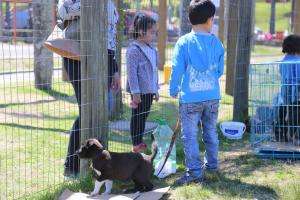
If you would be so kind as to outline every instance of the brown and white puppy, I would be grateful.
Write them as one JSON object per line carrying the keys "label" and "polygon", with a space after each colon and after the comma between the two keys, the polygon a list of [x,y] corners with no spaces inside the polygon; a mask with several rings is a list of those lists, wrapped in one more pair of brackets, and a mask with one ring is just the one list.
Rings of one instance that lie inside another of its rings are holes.
{"label": "brown and white puppy", "polygon": [[153,170],[153,161],[157,153],[157,145],[153,140],[152,147],[152,155],[147,155],[139,153],[122,153],[110,152],[104,149],[103,145],[96,139],[88,139],[81,147],[77,152],[76,152],[80,159],[92,159],[92,166],[96,180],[95,188],[92,195],[98,194],[101,187],[104,182],[106,183],[106,192],[104,193],[109,193],[111,188],[112,182],[113,180],[117,180],[126,181],[131,180],[135,183],[135,188],[131,192],[138,191],[144,192],[145,191],[150,191],[153,189],[153,185],[150,180]]}

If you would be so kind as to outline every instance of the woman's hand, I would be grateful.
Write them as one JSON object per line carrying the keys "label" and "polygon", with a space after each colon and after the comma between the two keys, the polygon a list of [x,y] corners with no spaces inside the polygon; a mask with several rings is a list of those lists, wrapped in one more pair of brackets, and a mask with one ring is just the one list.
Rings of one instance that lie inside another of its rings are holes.
{"label": "woman's hand", "polygon": [[116,91],[117,92],[120,90],[121,86],[121,81],[119,73],[115,73],[113,77],[112,78],[112,84],[111,86],[112,90]]}
{"label": "woman's hand", "polygon": [[136,104],[137,104],[141,103],[141,99],[140,94],[132,94],[132,101]]}

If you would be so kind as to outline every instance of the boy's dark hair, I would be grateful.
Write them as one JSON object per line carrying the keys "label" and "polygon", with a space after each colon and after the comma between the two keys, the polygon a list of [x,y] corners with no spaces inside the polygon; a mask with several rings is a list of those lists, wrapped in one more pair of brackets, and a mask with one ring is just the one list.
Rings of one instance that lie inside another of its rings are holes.
{"label": "boy's dark hair", "polygon": [[290,35],[286,37],[283,42],[282,47],[282,51],[283,53],[295,55],[296,54],[300,54],[300,36],[298,35]]}
{"label": "boy's dark hair", "polygon": [[147,15],[143,13],[139,13],[135,16],[133,26],[133,30],[132,37],[135,39],[143,35],[140,35],[140,31],[142,31],[144,35],[145,33],[146,35],[147,30],[150,29],[157,23],[155,19],[150,16]]}
{"label": "boy's dark hair", "polygon": [[192,0],[189,7],[189,19],[192,25],[194,25],[203,24],[207,22],[207,20],[215,15],[216,9],[215,5],[209,0]]}

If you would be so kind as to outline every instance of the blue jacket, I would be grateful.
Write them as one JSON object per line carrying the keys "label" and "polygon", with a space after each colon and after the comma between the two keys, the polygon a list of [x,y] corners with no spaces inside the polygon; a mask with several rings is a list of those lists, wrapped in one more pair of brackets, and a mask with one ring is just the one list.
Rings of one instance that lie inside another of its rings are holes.
{"label": "blue jacket", "polygon": [[299,88],[300,90],[300,56],[292,55],[286,55],[283,59],[281,64],[280,65],[281,85],[281,94],[283,101],[284,104],[290,104],[295,102],[299,100],[300,93]]}
{"label": "blue jacket", "polygon": [[220,40],[215,36],[213,34],[201,32],[193,32],[193,31],[181,37],[176,44],[174,52],[174,56],[172,62],[172,69],[169,92],[172,97],[177,96],[179,93],[180,103],[193,103],[211,100],[217,100],[221,98],[220,92],[219,79],[222,75],[224,70],[224,49]]}

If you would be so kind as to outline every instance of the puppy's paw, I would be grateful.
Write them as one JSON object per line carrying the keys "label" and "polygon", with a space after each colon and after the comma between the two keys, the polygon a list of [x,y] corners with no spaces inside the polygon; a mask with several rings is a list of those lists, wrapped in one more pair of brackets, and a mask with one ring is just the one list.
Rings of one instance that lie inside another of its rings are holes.
{"label": "puppy's paw", "polygon": [[90,195],[92,197],[97,196],[99,194],[96,192],[91,192]]}

